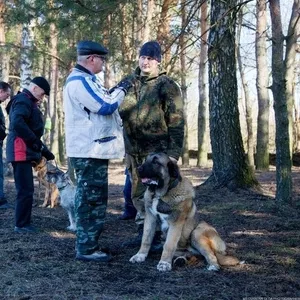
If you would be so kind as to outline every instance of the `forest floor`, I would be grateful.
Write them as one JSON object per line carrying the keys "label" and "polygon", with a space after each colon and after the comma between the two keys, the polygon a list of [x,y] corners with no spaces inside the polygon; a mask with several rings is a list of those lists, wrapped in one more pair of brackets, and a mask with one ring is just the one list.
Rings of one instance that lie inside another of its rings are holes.
{"label": "forest floor", "polygon": [[[156,268],[160,254],[150,255],[143,264],[130,264],[129,258],[137,252],[138,248],[126,248],[121,245],[135,235],[136,227],[133,220],[123,221],[118,219],[123,210],[123,198],[122,191],[124,180],[124,166],[119,163],[111,163],[109,170],[109,201],[105,229],[100,239],[101,247],[109,248],[114,260],[108,263],[81,262],[74,259],[75,234],[66,231],[68,220],[66,213],[61,207],[49,208],[33,207],[32,220],[34,225],[41,229],[37,234],[22,234],[14,233],[14,213],[12,209],[0,211],[0,299],[35,299],[39,300],[56,299],[108,300],[129,299],[165,300],[170,299],[197,299],[206,300],[214,299],[300,299],[300,208],[283,208],[279,211],[274,200],[275,186],[275,169],[265,172],[256,173],[258,179],[265,191],[264,195],[242,190],[233,193],[225,189],[211,189],[202,184],[210,174],[211,168],[181,167],[182,174],[190,178],[196,189],[196,203],[202,219],[215,226],[227,244],[229,252],[243,260],[246,264],[225,268],[218,272],[207,271],[205,263],[201,257],[184,266],[178,266],[169,272],[159,272]],[[299,203],[300,193],[300,167],[293,167],[294,197]],[[12,177],[5,177],[5,189],[9,203],[14,204],[15,190]],[[37,198],[37,187],[34,194]]]}

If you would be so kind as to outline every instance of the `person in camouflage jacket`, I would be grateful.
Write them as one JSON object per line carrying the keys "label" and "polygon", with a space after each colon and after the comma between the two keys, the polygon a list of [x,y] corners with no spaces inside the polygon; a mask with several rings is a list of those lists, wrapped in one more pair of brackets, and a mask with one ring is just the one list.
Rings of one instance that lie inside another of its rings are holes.
{"label": "person in camouflage jacket", "polygon": [[[144,44],[140,50],[139,65],[133,74],[128,77],[133,78],[134,85],[119,109],[120,115],[123,121],[126,158],[126,166],[130,173],[132,185],[132,200],[134,205],[137,210],[136,223],[142,225],[144,218],[144,203],[143,196],[146,188],[141,182],[138,176],[137,168],[144,160],[149,153],[156,152],[164,152],[169,155],[172,159],[178,160],[182,152],[184,133],[183,100],[180,88],[178,84],[164,73],[159,71],[159,64],[161,60],[161,49],[159,44],[153,40]],[[142,226],[139,226],[138,244],[141,237]]]}

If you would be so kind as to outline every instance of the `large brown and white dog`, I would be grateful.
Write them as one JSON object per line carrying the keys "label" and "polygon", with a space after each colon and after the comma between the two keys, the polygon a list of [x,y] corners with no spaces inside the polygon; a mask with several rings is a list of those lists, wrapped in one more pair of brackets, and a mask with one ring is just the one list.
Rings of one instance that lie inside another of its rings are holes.
{"label": "large brown and white dog", "polygon": [[149,155],[143,164],[139,167],[138,171],[143,184],[147,185],[147,189],[144,196],[145,202],[145,215],[144,228],[141,246],[137,254],[131,257],[130,262],[135,263],[139,263],[145,261],[150,249],[151,244],[154,236],[158,217],[160,219],[162,230],[166,235],[166,239],[160,261],[157,266],[158,271],[170,271],[172,268],[172,261],[177,249],[180,250],[188,249],[203,255],[208,263],[208,270],[219,270],[221,265],[235,265],[239,264],[239,260],[234,257],[226,255],[226,247],[225,243],[220,237],[215,228],[203,221],[199,223],[196,217],[196,206],[193,200],[195,193],[191,182],[185,177],[181,176],[177,163],[173,161],[165,153],[155,153]]}

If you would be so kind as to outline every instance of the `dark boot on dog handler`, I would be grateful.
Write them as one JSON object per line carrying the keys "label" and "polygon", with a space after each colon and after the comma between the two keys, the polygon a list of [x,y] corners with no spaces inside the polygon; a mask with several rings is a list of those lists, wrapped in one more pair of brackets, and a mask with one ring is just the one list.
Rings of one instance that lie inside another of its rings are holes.
{"label": "dark boot on dog handler", "polygon": [[161,253],[163,249],[162,236],[162,232],[160,231],[156,231],[149,251],[151,253]]}
{"label": "dark boot on dog handler", "polygon": [[78,253],[76,254],[76,258],[77,260],[90,261],[105,262],[109,262],[111,259],[111,255],[101,251],[97,251],[91,254],[86,254],[86,255]]}
{"label": "dark boot on dog handler", "polygon": [[14,232],[19,233],[37,233],[38,231],[38,229],[37,228],[30,225],[27,226],[21,227],[19,227],[15,226],[14,231]]}
{"label": "dark boot on dog handler", "polygon": [[[162,232],[160,231],[156,231],[149,252],[154,253],[158,253],[162,251],[163,249],[162,239],[161,236]],[[141,246],[142,239],[143,233],[143,224],[140,224],[138,228],[138,233],[136,237],[127,242],[123,243],[123,246],[132,248]]]}
{"label": "dark boot on dog handler", "polygon": [[125,210],[121,216],[118,218],[121,220],[128,220],[135,219],[136,214],[136,210],[133,206],[131,207],[126,207],[126,203],[125,206]]}

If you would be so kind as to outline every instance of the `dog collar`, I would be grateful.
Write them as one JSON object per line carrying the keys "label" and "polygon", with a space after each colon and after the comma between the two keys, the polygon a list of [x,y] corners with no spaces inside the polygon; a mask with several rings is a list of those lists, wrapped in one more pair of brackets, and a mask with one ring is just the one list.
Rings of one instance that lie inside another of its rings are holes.
{"label": "dog collar", "polygon": [[60,190],[58,191],[62,190],[67,186],[69,185],[67,184],[57,189]]}

